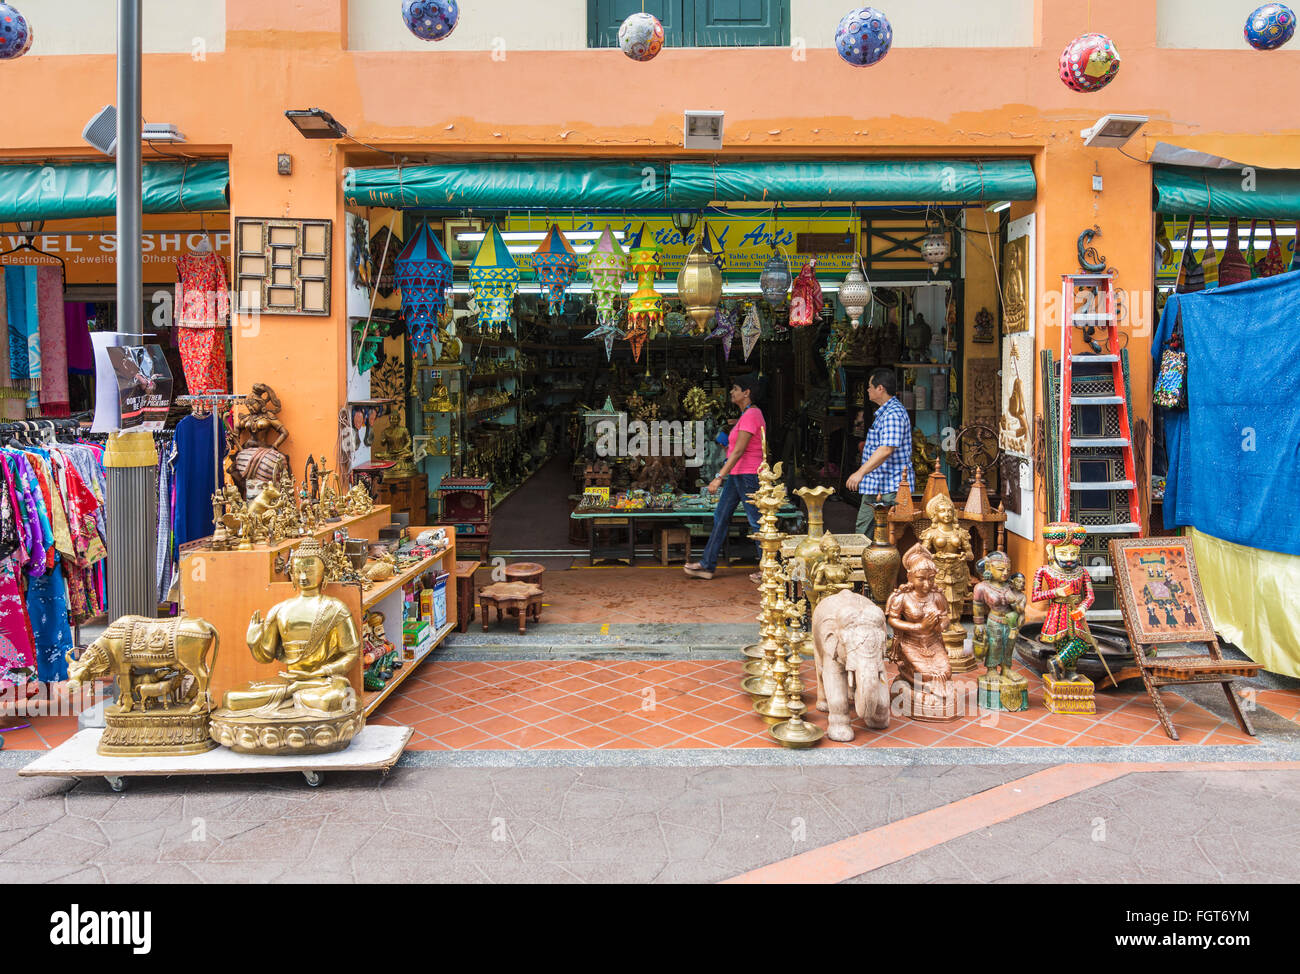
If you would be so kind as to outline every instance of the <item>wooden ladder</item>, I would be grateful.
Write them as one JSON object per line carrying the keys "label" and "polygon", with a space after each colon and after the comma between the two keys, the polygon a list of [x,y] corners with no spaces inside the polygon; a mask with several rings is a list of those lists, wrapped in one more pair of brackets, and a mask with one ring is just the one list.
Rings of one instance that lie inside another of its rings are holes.
{"label": "wooden ladder", "polygon": [[[1060,390],[1060,438],[1062,483],[1060,513],[1061,520],[1070,520],[1071,494],[1074,490],[1127,492],[1130,522],[1112,525],[1086,525],[1089,533],[1142,536],[1138,488],[1125,379],[1119,353],[1118,318],[1113,274],[1078,274],[1062,276],[1062,306],[1068,327],[1062,327],[1062,344]],[[1071,474],[1071,447],[1119,447],[1122,452],[1125,479],[1117,481],[1074,481]],[[1072,439],[1072,410],[1074,406],[1094,407],[1117,406],[1119,437]],[[1074,395],[1073,390],[1073,362],[1110,363],[1113,383],[1111,395]],[[1073,354],[1075,332],[1089,327],[1105,328],[1105,354]],[[1080,291],[1085,292],[1085,311],[1078,311]]]}

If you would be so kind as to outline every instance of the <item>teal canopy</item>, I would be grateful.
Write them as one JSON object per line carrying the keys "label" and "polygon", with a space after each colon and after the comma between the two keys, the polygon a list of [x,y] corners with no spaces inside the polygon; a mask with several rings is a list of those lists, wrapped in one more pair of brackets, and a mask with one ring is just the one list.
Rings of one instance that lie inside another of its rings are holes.
{"label": "teal canopy", "polygon": [[1269,219],[1300,219],[1300,170],[1277,170],[1237,168],[1213,169],[1157,165],[1154,169],[1155,211],[1162,214]]}
{"label": "teal canopy", "polygon": [[348,170],[344,179],[344,196],[346,204],[403,208],[519,207],[524,208],[652,208],[665,206],[667,181],[664,165],[630,162],[587,162],[537,160],[525,162],[497,162],[463,165],[429,165]]}
{"label": "teal canopy", "polygon": [[706,163],[673,163],[670,168],[669,191],[671,206],[701,206],[713,201],[812,202],[920,202],[953,203],[1034,199],[1036,192],[1036,181],[1030,161],[1017,159],[979,161],[932,159],[924,160],[881,160],[806,162],[743,162],[714,165]]}
{"label": "teal canopy", "polygon": [[571,208],[613,209],[700,208],[714,201],[829,202],[923,202],[952,203],[1034,199],[1037,183],[1028,160],[961,161],[957,160],[831,162],[757,162],[728,164],[609,162],[531,160],[463,165],[437,165],[349,170],[344,179],[345,203],[352,205],[439,209],[468,207]]}
{"label": "teal canopy", "polygon": [[[0,166],[0,222],[113,216],[116,208],[116,172],[114,162],[45,165],[29,164]],[[148,162],[143,164],[143,212],[153,214],[193,211],[223,211],[228,209],[229,166],[225,160],[200,160],[184,162]]]}

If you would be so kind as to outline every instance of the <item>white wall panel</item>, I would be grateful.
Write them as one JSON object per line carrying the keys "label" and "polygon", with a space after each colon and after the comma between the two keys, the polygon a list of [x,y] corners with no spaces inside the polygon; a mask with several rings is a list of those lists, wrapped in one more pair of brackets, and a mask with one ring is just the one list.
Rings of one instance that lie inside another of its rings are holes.
{"label": "white wall panel", "polygon": [[[1227,49],[1250,50],[1249,45],[1245,42],[1243,30],[1248,15],[1265,0],[1157,0],[1157,43],[1159,47],[1193,49]],[[1294,40],[1284,51],[1296,49]]]}
{"label": "white wall panel", "polygon": [[[116,52],[116,1],[112,0],[20,0],[16,5],[33,27],[34,41],[30,55],[69,55],[112,54]],[[143,0],[142,13],[143,19],[142,38],[145,53],[213,53],[225,50],[226,0]]]}
{"label": "white wall panel", "polygon": [[427,42],[416,37],[404,26],[399,0],[349,0],[349,49],[372,51],[503,50],[507,55],[510,50],[579,50],[587,47],[587,0],[478,0],[460,4],[461,16],[455,31],[443,41]]}
{"label": "white wall panel", "polygon": [[[1034,45],[1034,0],[934,0],[898,2],[873,4],[886,13],[894,30],[894,46],[900,48],[935,47],[1029,47]],[[835,31],[839,21],[848,10],[861,4],[847,0],[791,0],[791,38],[802,38],[809,48],[833,47]]]}

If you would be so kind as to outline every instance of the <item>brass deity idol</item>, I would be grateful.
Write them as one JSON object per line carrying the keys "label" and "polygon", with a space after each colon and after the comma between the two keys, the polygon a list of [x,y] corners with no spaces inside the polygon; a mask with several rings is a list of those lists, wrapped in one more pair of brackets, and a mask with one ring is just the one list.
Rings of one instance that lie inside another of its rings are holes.
{"label": "brass deity idol", "polygon": [[1012,670],[1015,634],[1023,617],[1026,603],[1023,586],[1017,591],[1009,579],[1011,564],[1007,554],[995,550],[980,562],[982,579],[974,588],[973,599],[977,621],[987,615],[976,629],[977,654],[984,657],[987,671],[978,682],[979,706],[989,710],[1020,711],[1028,709],[1028,681]]}
{"label": "brass deity idol", "polygon": [[361,640],[347,604],[320,591],[326,575],[322,546],[316,539],[308,539],[293,552],[292,575],[299,594],[272,607],[265,621],[255,611],[248,626],[247,643],[254,658],[260,662],[282,661],[286,668],[274,679],[256,681],[226,692],[221,709],[212,712],[211,735],[221,744],[243,753],[270,754],[288,753],[307,754],[342,750],[361,729],[365,721],[348,676],[358,664]]}
{"label": "brass deity idol", "polygon": [[208,729],[210,702],[208,691],[218,638],[215,627],[204,619],[185,616],[162,620],[130,615],[119,617],[76,659],[68,652],[69,691],[98,678],[116,678],[117,700],[105,708],[106,727],[97,748],[99,754],[136,756],[197,754],[215,748]]}
{"label": "brass deity idol", "polygon": [[903,713],[915,719],[931,721],[948,721],[958,718],[957,696],[948,655],[942,636],[949,622],[947,601],[936,586],[937,566],[929,551],[918,543],[904,555],[903,562],[909,581],[896,589],[887,602],[885,612],[890,626],[895,634],[893,653],[897,658],[899,670],[891,689],[891,697],[901,701]]}
{"label": "brass deity idol", "polygon": [[395,463],[389,471],[390,476],[401,477],[412,476],[417,472],[413,460],[412,442],[410,434],[396,416],[380,437],[380,444],[386,458]]}
{"label": "brass deity idol", "polygon": [[956,509],[947,494],[935,494],[926,506],[926,514],[931,523],[919,536],[920,544],[930,552],[937,569],[936,582],[943,592],[950,618],[942,638],[948,649],[953,672],[966,672],[979,666],[973,655],[966,653],[964,646],[966,632],[960,621],[964,605],[970,593],[970,577],[968,563],[974,556],[967,531],[959,525]]}
{"label": "brass deity idol", "polygon": [[806,590],[810,609],[814,611],[823,598],[852,588],[851,570],[848,564],[842,559],[840,545],[833,534],[823,534],[818,545],[819,554],[813,566]]}

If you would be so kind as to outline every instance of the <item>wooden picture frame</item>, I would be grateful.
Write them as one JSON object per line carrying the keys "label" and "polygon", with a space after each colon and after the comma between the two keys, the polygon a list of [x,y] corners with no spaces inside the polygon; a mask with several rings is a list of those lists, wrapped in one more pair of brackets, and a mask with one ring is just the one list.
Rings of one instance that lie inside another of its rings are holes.
{"label": "wooden picture frame", "polygon": [[1191,540],[1183,537],[1117,538],[1110,541],[1111,562],[1114,568],[1116,596],[1133,643],[1144,646],[1171,643],[1218,643],[1202,589]]}
{"label": "wooden picture frame", "polygon": [[300,220],[277,218],[237,218],[233,259],[240,313],[260,312],[328,317],[330,312],[332,229],[332,220]]}
{"label": "wooden picture frame", "polygon": [[456,239],[460,232],[484,233],[487,227],[483,220],[471,218],[448,218],[443,221],[443,241],[446,252],[454,266],[469,266],[477,256],[481,242],[465,242],[464,251]]}

